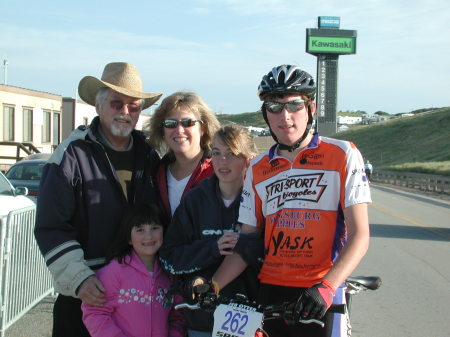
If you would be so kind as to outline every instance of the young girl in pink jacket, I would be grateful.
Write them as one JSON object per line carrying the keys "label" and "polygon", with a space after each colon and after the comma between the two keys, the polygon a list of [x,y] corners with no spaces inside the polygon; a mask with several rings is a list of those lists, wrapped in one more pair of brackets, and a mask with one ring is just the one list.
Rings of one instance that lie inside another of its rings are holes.
{"label": "young girl in pink jacket", "polygon": [[[172,300],[166,295],[173,282],[160,266],[157,256],[158,251],[163,241],[163,220],[161,216],[161,212],[156,206],[140,205],[130,210],[125,216],[115,242],[113,252],[108,264],[97,272],[97,276],[104,287],[105,303],[101,306],[94,306],[82,305],[83,321],[92,337],[113,337],[138,336],[155,337],[183,337],[185,333],[185,322],[182,314],[174,310]],[[181,302],[182,298],[175,298],[175,302]]]}

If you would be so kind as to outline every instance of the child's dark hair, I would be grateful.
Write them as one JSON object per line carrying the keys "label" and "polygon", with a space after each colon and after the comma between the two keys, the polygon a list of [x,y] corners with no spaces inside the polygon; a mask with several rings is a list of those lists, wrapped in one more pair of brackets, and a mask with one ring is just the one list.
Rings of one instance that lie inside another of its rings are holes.
{"label": "child's dark hair", "polygon": [[119,263],[124,263],[124,258],[132,253],[132,245],[130,244],[132,227],[148,224],[158,224],[164,227],[165,222],[164,222],[162,213],[159,207],[154,204],[139,204],[128,209],[124,215],[121,223],[112,245],[109,250],[106,259],[106,263],[108,263],[116,257]]}

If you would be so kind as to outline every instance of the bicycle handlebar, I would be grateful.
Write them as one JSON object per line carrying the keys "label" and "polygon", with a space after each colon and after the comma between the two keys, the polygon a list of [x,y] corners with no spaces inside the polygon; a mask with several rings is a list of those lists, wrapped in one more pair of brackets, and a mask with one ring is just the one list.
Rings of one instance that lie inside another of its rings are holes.
{"label": "bicycle handlebar", "polygon": [[192,310],[196,310],[201,308],[201,306],[199,302],[198,302],[194,304],[185,303],[181,303],[174,306],[175,310],[186,309]]}
{"label": "bicycle handlebar", "polygon": [[[193,304],[187,303],[182,303],[175,305],[175,309],[178,310],[182,309],[197,310],[202,308],[215,309],[220,304],[224,304],[235,303],[247,305],[254,308],[258,311],[263,312],[264,320],[277,319],[287,319],[293,317],[293,303],[287,303],[263,306],[249,300],[243,295],[237,293],[233,299],[228,299],[224,297],[215,295],[214,298],[209,298],[206,302],[204,298]],[[347,290],[350,294],[354,294],[364,290],[375,290],[381,286],[381,279],[375,275],[370,277],[349,277],[346,282]],[[328,310],[329,312],[345,314],[347,312],[347,308],[346,304],[333,304]],[[313,323],[324,327],[324,322],[316,319],[299,319],[298,322],[305,324],[309,324]]]}
{"label": "bicycle handlebar", "polygon": [[[264,320],[279,319],[285,319],[288,317],[292,317],[293,313],[293,307],[290,309],[290,303],[286,303],[274,305],[268,305],[266,306],[258,305],[254,302],[250,301],[243,295],[237,294],[235,299],[227,299],[220,296],[216,297],[212,300],[208,300],[208,308],[214,307],[215,309],[220,304],[238,303],[247,305],[263,312]],[[175,305],[175,309],[178,310],[182,309],[197,310],[205,307],[201,301],[194,303],[182,303]],[[324,328],[324,322],[317,319],[310,318],[308,319],[299,319],[298,322],[304,324],[317,324]],[[345,303],[340,305],[332,305],[328,310],[335,313],[345,313],[346,309]]]}

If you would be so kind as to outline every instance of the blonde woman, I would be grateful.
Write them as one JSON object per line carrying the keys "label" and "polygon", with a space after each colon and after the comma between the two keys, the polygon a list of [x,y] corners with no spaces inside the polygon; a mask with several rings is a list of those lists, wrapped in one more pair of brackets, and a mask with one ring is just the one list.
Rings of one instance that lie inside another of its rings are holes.
{"label": "blonde woman", "polygon": [[[237,220],[244,177],[251,158],[257,153],[251,134],[245,128],[233,123],[223,127],[215,134],[212,147],[212,161],[215,173],[212,177],[206,179],[196,188],[190,191],[181,202],[173,217],[172,222],[166,234],[164,243],[160,251],[160,258],[167,270],[186,282],[198,276],[209,280],[226,255],[230,255],[238,240]],[[198,310],[185,312],[189,337],[202,337],[211,336],[213,325],[213,314]],[[256,272],[249,272],[241,275],[220,292],[226,296],[230,296],[236,293],[243,293],[253,297],[251,291],[255,292],[257,287]]]}
{"label": "blonde woman", "polygon": [[163,156],[161,164],[157,173],[157,184],[159,189],[161,205],[166,216],[169,221],[181,200],[189,190],[198,185],[200,181],[212,175],[214,171],[211,165],[210,148],[213,135],[220,125],[216,118],[201,97],[192,92],[176,92],[163,100],[153,115],[149,123],[150,143]]}

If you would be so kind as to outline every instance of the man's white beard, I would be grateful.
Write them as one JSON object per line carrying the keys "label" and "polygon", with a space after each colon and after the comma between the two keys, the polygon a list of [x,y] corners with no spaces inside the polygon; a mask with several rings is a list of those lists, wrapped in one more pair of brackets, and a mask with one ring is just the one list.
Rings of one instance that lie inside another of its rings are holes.
{"label": "man's white beard", "polygon": [[131,127],[133,121],[132,121],[131,117],[127,116],[117,116],[123,119],[125,118],[131,124],[117,124],[113,122],[111,125],[111,132],[114,136],[119,137],[128,137],[131,133],[133,129],[132,125]]}
{"label": "man's white beard", "polygon": [[114,136],[121,137],[128,137],[131,133],[133,129],[131,126],[126,126],[120,127],[114,124],[112,124],[111,127],[111,132]]}

